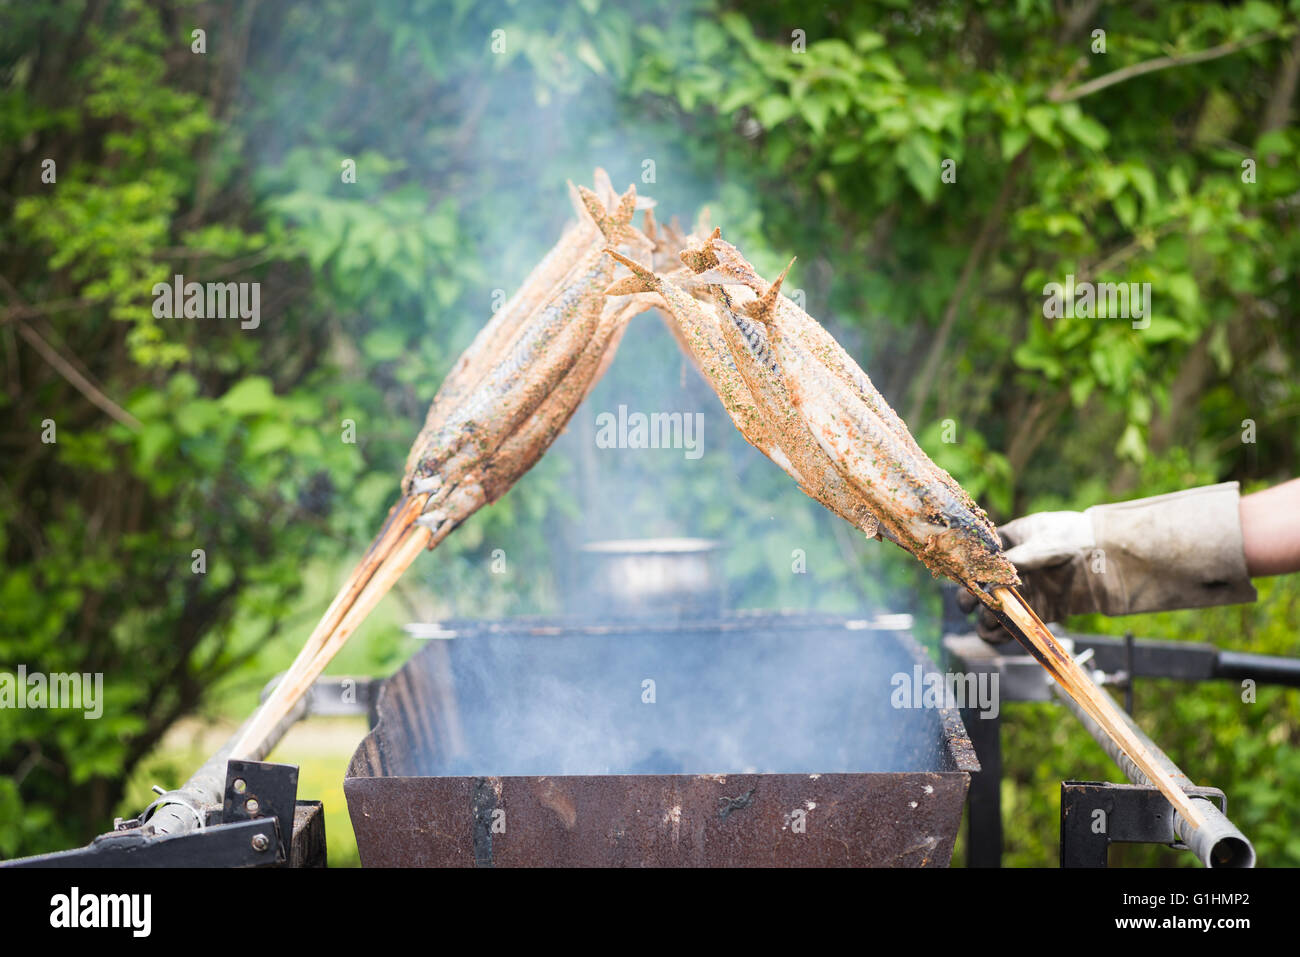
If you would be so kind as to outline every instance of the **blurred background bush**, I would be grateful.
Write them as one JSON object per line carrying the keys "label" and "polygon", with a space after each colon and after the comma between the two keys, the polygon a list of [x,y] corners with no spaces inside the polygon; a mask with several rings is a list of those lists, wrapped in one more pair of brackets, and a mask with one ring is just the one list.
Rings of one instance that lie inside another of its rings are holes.
{"label": "blurred background bush", "polygon": [[[1292,120],[1300,51],[1296,2],[983,3],[512,3],[447,0],[300,3],[73,0],[0,6],[0,667],[105,673],[104,718],[57,711],[0,711],[0,856],[77,845],[148,801],[148,783],[176,786],[253,706],[260,686],[289,660],[394,497],[404,455],[439,380],[491,309],[497,290],[512,291],[570,216],[563,181],[588,182],[597,163],[690,222],[701,207],[770,275],[797,253],[791,285],[858,357],[928,450],[1000,520],[1234,478],[1250,489],[1296,475],[1300,436],[1297,293],[1300,137]],[[331,670],[384,675],[415,648],[396,626],[415,617],[552,612],[563,606],[569,549],[588,538],[686,533],[726,538],[733,595],[741,606],[911,611],[932,648],[938,635],[936,582],[902,551],[863,541],[812,504],[738,438],[655,319],[636,321],[619,360],[550,457],[419,565]],[[1195,778],[1224,788],[1265,864],[1300,864],[1300,695],[1267,690],[1247,706],[1235,687],[1143,683],[1136,717]],[[1008,864],[1054,864],[1059,779],[1117,779],[1100,750],[1059,708],[1021,705],[1007,709]],[[1267,582],[1256,606],[1071,624],[1268,653],[1300,654],[1300,582]],[[593,415],[623,402],[643,410],[708,411],[705,456],[593,449]],[[151,288],[179,273],[194,282],[260,282],[262,322],[155,318]],[[1044,318],[1043,285],[1067,279],[1152,283],[1150,327],[1115,318]],[[347,725],[335,750],[283,747],[327,801],[333,861],[355,860],[338,785],[360,727]],[[1135,848],[1126,863],[1189,863],[1187,857]],[[486,573],[493,549],[505,549],[511,574]],[[793,548],[807,551],[808,575],[790,574]],[[195,548],[206,551],[206,575],[190,571]],[[46,419],[57,425],[57,444],[40,441]]]}

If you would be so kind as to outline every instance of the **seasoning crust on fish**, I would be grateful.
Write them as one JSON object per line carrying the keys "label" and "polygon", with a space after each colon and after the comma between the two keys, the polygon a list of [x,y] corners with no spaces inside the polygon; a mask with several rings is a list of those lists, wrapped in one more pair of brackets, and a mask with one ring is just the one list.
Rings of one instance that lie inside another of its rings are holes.
{"label": "seasoning crust on fish", "polygon": [[831,349],[820,325],[779,294],[780,283],[766,284],[732,246],[727,248],[728,267],[704,269],[696,279],[745,285],[759,295],[741,309],[764,327],[773,357],[795,406],[808,429],[845,479],[856,489],[889,538],[911,552],[936,574],[943,574],[980,592],[982,584],[1018,584],[1015,568],[1002,554],[1001,543],[991,522],[946,472],[928,458],[864,373],[842,349]]}

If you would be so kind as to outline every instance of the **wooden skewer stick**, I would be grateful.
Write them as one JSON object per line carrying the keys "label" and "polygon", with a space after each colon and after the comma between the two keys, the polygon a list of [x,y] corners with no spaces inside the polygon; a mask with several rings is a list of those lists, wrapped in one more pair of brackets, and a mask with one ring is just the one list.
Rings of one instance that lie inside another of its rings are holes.
{"label": "wooden skewer stick", "polygon": [[1198,830],[1206,821],[1191,800],[1133,732],[1120,713],[1114,700],[1100,689],[1066,651],[1014,588],[998,585],[991,591],[1002,613],[1014,627],[1017,634],[1049,673],[1103,729],[1162,793],[1190,827]]}
{"label": "wooden skewer stick", "polygon": [[428,544],[433,533],[426,527],[412,524],[414,517],[418,516],[427,496],[418,496],[396,511],[340,592],[281,680],[260,707],[232,751],[231,757],[249,759],[265,756],[259,752],[266,738],[308,690],[354,630]]}

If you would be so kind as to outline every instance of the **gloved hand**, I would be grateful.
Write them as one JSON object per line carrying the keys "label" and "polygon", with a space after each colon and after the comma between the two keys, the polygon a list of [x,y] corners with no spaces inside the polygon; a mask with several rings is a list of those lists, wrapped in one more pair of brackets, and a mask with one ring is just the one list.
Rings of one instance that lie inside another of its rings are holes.
{"label": "gloved hand", "polygon": [[[1242,538],[1238,484],[1230,482],[1072,512],[1043,512],[1016,519],[999,529],[1009,559],[1015,564],[1024,582],[1020,593],[1044,621],[1059,621],[1071,614],[1099,612],[1111,616],[1255,601],[1256,594],[1248,576]],[[999,641],[1010,637],[982,605],[977,630],[986,640]],[[972,595],[959,593],[962,609],[969,611],[977,604]]]}

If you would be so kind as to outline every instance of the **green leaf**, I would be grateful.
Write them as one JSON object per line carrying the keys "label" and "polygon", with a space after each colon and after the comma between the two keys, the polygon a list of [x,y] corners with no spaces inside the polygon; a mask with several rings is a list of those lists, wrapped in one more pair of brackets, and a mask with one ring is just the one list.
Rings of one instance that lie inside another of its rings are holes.
{"label": "green leaf", "polygon": [[169,426],[160,422],[150,422],[144,424],[138,433],[137,446],[141,465],[146,468],[151,467],[163,450],[171,445],[173,432]]}
{"label": "green leaf", "polygon": [[760,99],[754,108],[757,118],[765,129],[772,129],[779,125],[792,115],[795,109],[793,102],[788,98],[773,94]]}
{"label": "green leaf", "polygon": [[247,449],[249,455],[256,457],[283,450],[288,448],[294,436],[294,430],[286,423],[278,419],[269,419],[256,425],[251,429]]}
{"label": "green leaf", "polygon": [[1129,180],[1142,198],[1148,212],[1156,206],[1158,201],[1156,180],[1148,168],[1134,164],[1127,164],[1126,169]]}
{"label": "green leaf", "polygon": [[1057,111],[1051,107],[1037,105],[1026,110],[1024,119],[1030,130],[1039,138],[1053,145],[1060,146],[1061,139],[1053,127],[1057,116]]}
{"label": "green leaf", "polygon": [[588,40],[584,39],[578,43],[575,51],[578,58],[598,75],[606,75],[606,69],[593,46]]}
{"label": "green leaf", "polygon": [[1003,128],[1001,135],[1001,155],[1004,160],[1009,160],[1018,154],[1029,141],[1031,134],[1027,128],[1017,126]]}
{"label": "green leaf", "polygon": [[1085,146],[1092,150],[1099,151],[1103,150],[1109,142],[1109,134],[1103,125],[1077,110],[1063,112],[1061,119],[1061,125],[1068,133]]}
{"label": "green leaf", "polygon": [[862,144],[855,140],[845,140],[837,144],[829,156],[829,162],[833,165],[839,165],[853,161],[862,154]]}
{"label": "green leaf", "polygon": [[871,31],[861,31],[854,36],[854,47],[861,53],[869,53],[886,45],[886,40],[881,34]]}
{"label": "green leaf", "polygon": [[895,156],[897,164],[903,169],[911,183],[927,202],[933,201],[937,194],[940,183],[940,160],[930,137],[920,133],[914,133],[896,147]]}
{"label": "green leaf", "polygon": [[228,390],[218,401],[227,412],[239,416],[253,415],[268,412],[274,407],[276,400],[269,379],[264,376],[256,375],[247,377]]}
{"label": "green leaf", "polygon": [[1164,291],[1180,305],[1189,309],[1195,308],[1199,303],[1199,292],[1196,280],[1188,273],[1175,273],[1166,276],[1162,285],[1162,291]]}
{"label": "green leaf", "polygon": [[821,136],[824,132],[826,123],[829,113],[829,104],[826,99],[819,97],[809,97],[802,102],[802,115],[816,135]]}
{"label": "green leaf", "polygon": [[1122,458],[1126,458],[1141,464],[1146,458],[1147,447],[1140,428],[1135,423],[1131,423],[1126,426],[1116,446],[1116,454]]}
{"label": "green leaf", "polygon": [[1115,197],[1112,204],[1117,217],[1126,229],[1132,229],[1137,219],[1137,210],[1136,201],[1132,195],[1127,192]]}
{"label": "green leaf", "polygon": [[1281,157],[1286,157],[1294,154],[1295,148],[1291,131],[1283,128],[1266,132],[1258,138],[1255,147],[1255,155],[1261,156],[1277,155]]}
{"label": "green leaf", "polygon": [[1258,0],[1247,0],[1238,14],[1239,19],[1251,32],[1270,32],[1277,29],[1281,21],[1281,14],[1276,5]]}

